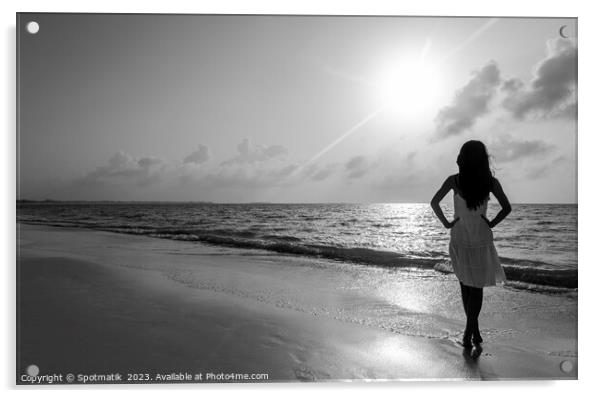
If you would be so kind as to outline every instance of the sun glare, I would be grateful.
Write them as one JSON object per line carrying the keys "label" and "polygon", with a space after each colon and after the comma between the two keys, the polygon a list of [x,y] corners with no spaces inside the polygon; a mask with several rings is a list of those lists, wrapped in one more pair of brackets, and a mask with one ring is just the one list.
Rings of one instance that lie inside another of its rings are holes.
{"label": "sun glare", "polygon": [[431,117],[437,106],[441,95],[441,83],[440,74],[435,65],[417,57],[415,60],[410,59],[400,60],[383,73],[379,83],[380,104],[385,112],[406,120],[418,120]]}

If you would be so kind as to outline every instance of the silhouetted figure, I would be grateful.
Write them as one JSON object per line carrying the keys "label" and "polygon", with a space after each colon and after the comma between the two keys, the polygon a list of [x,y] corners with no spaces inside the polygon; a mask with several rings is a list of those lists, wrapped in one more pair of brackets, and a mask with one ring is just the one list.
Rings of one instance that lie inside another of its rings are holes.
{"label": "silhouetted figure", "polygon": [[[462,343],[464,347],[469,348],[474,344],[479,346],[483,340],[479,332],[478,317],[482,307],[483,287],[492,286],[505,280],[505,275],[500,263],[493,241],[492,229],[511,212],[511,207],[499,181],[492,175],[489,165],[489,156],[483,142],[471,140],[463,144],[457,159],[459,173],[448,177],[432,199],[431,205],[438,218],[446,228],[451,229],[451,237],[449,245],[449,252],[454,272],[460,282],[462,301],[467,320]],[[454,190],[454,221],[448,222],[440,206],[440,202],[450,190]],[[496,197],[502,208],[493,220],[488,220],[486,214],[490,192]]]}

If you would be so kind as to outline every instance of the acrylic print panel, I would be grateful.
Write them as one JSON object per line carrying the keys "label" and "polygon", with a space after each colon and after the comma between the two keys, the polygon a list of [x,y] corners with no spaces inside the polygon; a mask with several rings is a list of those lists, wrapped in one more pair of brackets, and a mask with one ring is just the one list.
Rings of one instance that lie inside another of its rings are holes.
{"label": "acrylic print panel", "polygon": [[577,175],[576,156],[577,21],[573,18],[472,18],[377,16],[33,14],[17,14],[18,65],[17,328],[17,383],[29,385],[56,383],[266,383],[274,381],[552,379],[577,379]]}

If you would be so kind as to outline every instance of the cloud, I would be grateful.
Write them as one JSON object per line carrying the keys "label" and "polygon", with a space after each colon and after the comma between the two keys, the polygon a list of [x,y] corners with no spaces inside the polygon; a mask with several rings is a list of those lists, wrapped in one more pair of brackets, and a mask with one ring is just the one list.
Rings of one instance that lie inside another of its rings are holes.
{"label": "cloud", "polygon": [[299,166],[291,164],[280,167],[266,169],[262,168],[236,168],[232,169],[226,168],[215,169],[201,174],[186,176],[186,179],[181,181],[187,184],[194,183],[200,188],[209,189],[223,188],[248,189],[261,189],[270,188],[292,184],[286,179]]}
{"label": "cloud", "polygon": [[330,164],[324,166],[316,171],[311,175],[310,179],[314,181],[321,181],[326,179],[332,175],[336,170],[338,168],[338,164],[334,163],[330,163]]}
{"label": "cloud", "polygon": [[553,115],[554,117],[572,119],[577,119],[577,103],[576,101],[574,102],[569,104],[561,108],[554,111]]}
{"label": "cloud", "polygon": [[513,161],[527,157],[544,156],[551,152],[555,147],[541,140],[517,140],[509,135],[503,135],[494,140],[489,146],[490,152],[495,160],[499,162],[508,162]]}
{"label": "cloud", "polygon": [[488,112],[490,103],[496,92],[497,87],[500,85],[501,81],[499,68],[495,62],[491,61],[478,71],[473,72],[473,77],[464,87],[457,91],[451,105],[447,106],[440,110],[435,120],[437,125],[436,130],[437,136],[441,139],[452,136],[461,134],[472,127],[478,118],[484,115]]}
{"label": "cloud", "polygon": [[354,156],[345,163],[345,170],[347,174],[347,177],[354,179],[359,178],[365,175],[369,170],[369,164],[364,156]]}
{"label": "cloud", "polygon": [[184,164],[190,163],[197,164],[201,164],[209,160],[210,156],[208,147],[202,144],[199,144],[197,149],[185,157],[183,161]]}
{"label": "cloud", "polygon": [[527,170],[525,175],[529,179],[533,180],[549,176],[551,171],[556,167],[565,163],[569,161],[563,156],[559,156],[554,159],[548,164],[543,165]]}
{"label": "cloud", "polygon": [[[184,163],[178,170],[180,183],[187,185],[192,184],[201,189],[254,189],[275,187],[290,184],[289,178],[299,166],[292,164],[284,164],[283,159],[288,152],[285,147],[278,145],[265,146],[252,144],[249,139],[245,139],[237,145],[237,155],[220,163],[218,167],[201,170],[195,167],[188,167],[187,163],[193,163],[198,164],[205,160],[209,157],[207,148],[202,145],[194,152],[184,159]],[[269,162],[276,159],[276,162]]]}
{"label": "cloud", "polygon": [[149,157],[143,157],[138,160],[137,163],[141,168],[146,170],[151,168],[153,166],[162,164],[163,162],[161,159]]}
{"label": "cloud", "polygon": [[531,180],[535,180],[546,176],[549,174],[550,167],[547,165],[543,165],[545,166],[541,166],[534,168],[531,169],[526,172],[526,177]]}
{"label": "cloud", "polygon": [[139,186],[146,186],[157,182],[161,180],[161,173],[165,165],[161,159],[150,157],[135,158],[127,153],[120,151],[111,157],[108,165],[102,166],[73,181],[73,184],[77,186],[85,186],[101,184],[117,184],[121,183],[126,184],[135,184]]}
{"label": "cloud", "polygon": [[281,156],[285,156],[288,152],[286,148],[280,145],[272,145],[268,146],[254,145],[250,143],[249,139],[245,138],[242,142],[237,145],[238,155],[221,163],[224,166],[235,164],[246,164],[262,162]]}
{"label": "cloud", "polygon": [[577,83],[577,49],[574,41],[559,38],[547,41],[547,56],[535,65],[533,72],[533,79],[527,84],[515,78],[504,82],[501,90],[506,93],[506,97],[503,101],[503,106],[512,113],[515,118],[522,119],[528,115],[547,117],[559,117],[576,118],[576,100],[575,96]]}
{"label": "cloud", "polygon": [[322,181],[326,179],[335,173],[339,167],[340,163],[333,162],[325,165],[321,165],[316,163],[312,163],[307,165],[301,166],[297,166],[294,168],[295,173],[291,173],[292,180],[290,181],[294,181],[298,184],[304,181]]}
{"label": "cloud", "polygon": [[382,156],[379,160],[384,168],[383,172],[374,183],[373,186],[379,189],[390,190],[399,189],[413,184],[417,181],[421,180],[422,177],[416,168],[416,160],[418,152],[414,150],[404,154],[398,153],[389,153],[388,155]]}
{"label": "cloud", "polygon": [[289,176],[292,172],[296,170],[298,166],[296,165],[291,164],[286,166],[285,166],[278,169],[269,171],[268,175],[269,175],[277,179],[285,178],[285,177]]}
{"label": "cloud", "polygon": [[510,112],[513,118],[521,120],[528,116],[547,118],[564,118],[575,119],[577,115],[576,91],[577,83],[577,48],[574,40],[558,38],[546,41],[547,55],[533,66],[533,78],[527,83],[517,78],[502,80],[500,70],[495,62],[491,61],[480,70],[473,72],[473,77],[464,87],[457,91],[451,105],[441,109],[436,118],[436,138],[440,139],[461,134],[472,127],[478,119],[489,112],[494,99],[506,110]]}

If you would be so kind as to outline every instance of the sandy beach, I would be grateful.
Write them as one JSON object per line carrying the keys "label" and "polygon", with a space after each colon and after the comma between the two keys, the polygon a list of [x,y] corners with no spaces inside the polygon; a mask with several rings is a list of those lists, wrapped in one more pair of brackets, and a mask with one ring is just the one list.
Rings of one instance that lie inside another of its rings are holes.
{"label": "sandy beach", "polygon": [[[485,341],[481,355],[476,360],[465,354],[456,341],[464,326],[456,277],[431,271],[394,270],[252,250],[238,249],[98,231],[18,224],[18,384],[28,384],[19,378],[30,364],[37,364],[41,375],[55,373],[90,374],[94,373],[149,374],[152,382],[166,382],[155,379],[157,374],[185,373],[227,373],[268,374],[267,382],[304,381],[431,379],[575,379],[577,375],[577,298],[497,287],[487,290],[481,324]],[[561,362],[569,360],[573,367],[568,373],[561,369]]]}

